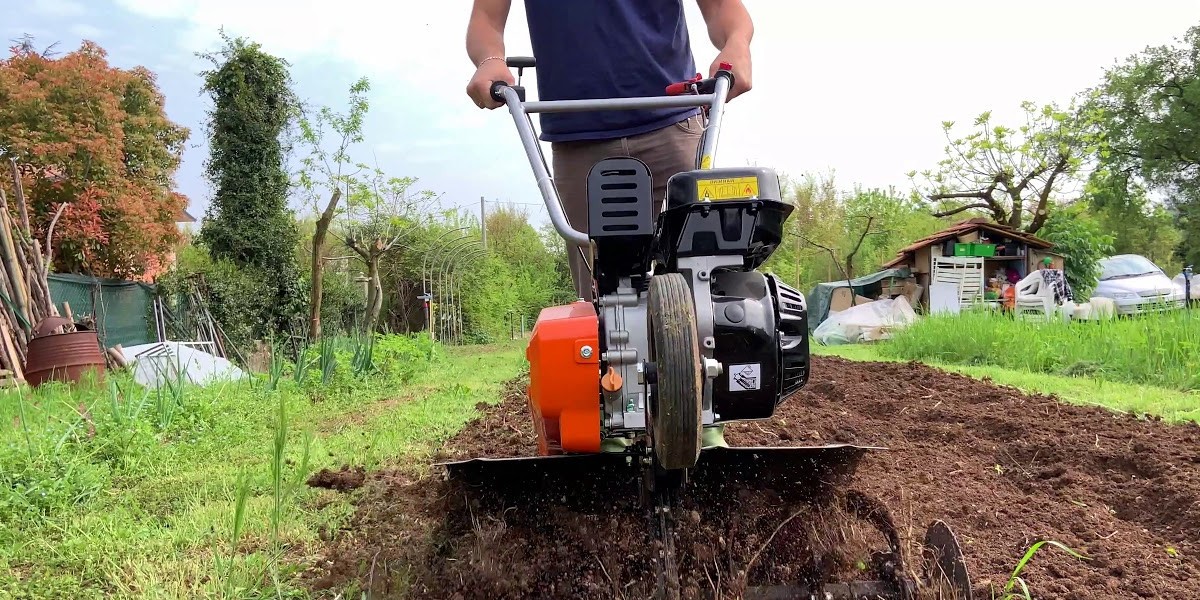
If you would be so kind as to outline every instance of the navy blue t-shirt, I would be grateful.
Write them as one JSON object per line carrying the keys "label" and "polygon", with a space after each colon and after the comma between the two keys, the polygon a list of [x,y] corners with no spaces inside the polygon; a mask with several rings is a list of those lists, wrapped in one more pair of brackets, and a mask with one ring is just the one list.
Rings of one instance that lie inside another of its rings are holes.
{"label": "navy blue t-shirt", "polygon": [[[649,96],[662,96],[668,84],[689,79],[697,73],[681,0],[525,0],[526,14],[536,64],[538,101]],[[656,110],[550,113],[539,114],[543,141],[597,140],[636,135],[664,127],[698,112],[694,107]]]}

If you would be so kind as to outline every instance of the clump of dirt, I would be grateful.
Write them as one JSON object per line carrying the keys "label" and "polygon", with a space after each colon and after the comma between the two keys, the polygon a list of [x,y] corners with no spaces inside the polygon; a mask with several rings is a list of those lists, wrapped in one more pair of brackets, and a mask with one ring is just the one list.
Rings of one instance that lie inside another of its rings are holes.
{"label": "clump of dirt", "polygon": [[362,467],[352,467],[344,465],[338,470],[322,469],[308,478],[307,485],[311,487],[329,489],[342,492],[358,489],[363,485],[366,479],[366,470]]}
{"label": "clump of dirt", "polygon": [[[735,598],[747,579],[766,583],[821,578],[859,577],[872,563],[867,549],[880,549],[886,540],[842,510],[860,495],[883,502],[900,532],[899,542],[913,561],[927,525],[945,519],[959,535],[978,598],[991,598],[1029,546],[1041,538],[1059,540],[1090,558],[1081,562],[1047,546],[1022,573],[1036,597],[1047,600],[1090,598],[1188,598],[1200,588],[1200,426],[1174,425],[1078,406],[914,364],[870,364],[814,356],[812,381],[780,406],[773,420],[729,425],[725,438],[733,446],[799,446],[843,442],[889,448],[868,454],[853,470],[806,475],[801,481],[826,483],[816,491],[697,475],[678,515],[675,543],[685,598],[718,589]],[[374,597],[466,598],[641,598],[653,588],[658,549],[652,541],[656,521],[640,506],[639,482],[616,465],[608,478],[568,477],[555,484],[542,480],[508,481],[509,503],[433,477],[415,479],[399,470],[371,473],[351,525],[335,537],[313,580],[316,589],[370,588]],[[483,416],[444,444],[440,458],[535,456],[536,442],[520,382],[513,383],[502,403],[484,408]]]}

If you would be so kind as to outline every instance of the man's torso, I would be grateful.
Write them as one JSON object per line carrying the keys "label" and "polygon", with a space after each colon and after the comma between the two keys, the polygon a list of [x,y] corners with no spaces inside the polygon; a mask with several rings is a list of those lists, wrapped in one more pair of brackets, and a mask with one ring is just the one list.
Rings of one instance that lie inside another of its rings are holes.
{"label": "man's torso", "polygon": [[[681,0],[525,0],[526,15],[536,62],[538,100],[582,99],[663,95],[666,85],[691,78],[696,72]],[[659,129],[696,113],[697,109],[671,109],[582,113],[548,113],[539,115],[543,141],[561,141],[607,139],[636,135]]]}

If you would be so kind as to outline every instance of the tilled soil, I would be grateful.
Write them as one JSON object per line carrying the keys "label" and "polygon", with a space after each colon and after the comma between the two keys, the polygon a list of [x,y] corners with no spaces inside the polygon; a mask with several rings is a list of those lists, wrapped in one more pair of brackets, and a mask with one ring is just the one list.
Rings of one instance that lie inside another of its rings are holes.
{"label": "tilled soil", "polygon": [[[1088,557],[1084,562],[1046,545],[1022,574],[1038,599],[1137,598],[1200,599],[1200,429],[1076,406],[915,364],[876,364],[815,356],[810,383],[780,406],[774,419],[728,426],[725,437],[732,446],[796,446],[844,442],[888,449],[868,454],[852,473],[822,473],[821,478],[886,504],[911,560],[928,524],[945,519],[959,535],[978,598],[992,598],[1030,545],[1041,539],[1058,540]],[[516,480],[504,505],[433,477],[418,479],[395,470],[368,474],[353,519],[332,539],[324,560],[313,572],[313,588],[334,591],[370,587],[375,597],[464,598],[644,598],[654,586],[654,523],[638,507],[637,482],[622,473],[614,480],[574,479],[560,487]],[[677,547],[685,597],[720,589],[725,598],[736,597],[747,581],[774,582],[814,576],[846,578],[870,563],[866,548],[880,548],[881,536],[836,510],[844,496],[787,488],[764,489],[732,483],[724,487],[701,475],[694,494],[684,498]],[[533,456],[537,448],[520,382],[513,382],[504,399],[446,443],[439,458]]]}

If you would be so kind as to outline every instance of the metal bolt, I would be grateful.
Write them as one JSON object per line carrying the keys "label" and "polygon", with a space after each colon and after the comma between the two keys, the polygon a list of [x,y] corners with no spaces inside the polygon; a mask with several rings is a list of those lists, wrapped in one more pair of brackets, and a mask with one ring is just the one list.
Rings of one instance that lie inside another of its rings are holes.
{"label": "metal bolt", "polygon": [[723,366],[720,362],[713,359],[703,358],[703,364],[706,378],[715,378],[721,374],[723,370]]}
{"label": "metal bolt", "polygon": [[593,354],[593,347],[586,345],[580,348],[580,356],[585,359],[589,359]]}

